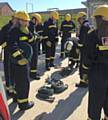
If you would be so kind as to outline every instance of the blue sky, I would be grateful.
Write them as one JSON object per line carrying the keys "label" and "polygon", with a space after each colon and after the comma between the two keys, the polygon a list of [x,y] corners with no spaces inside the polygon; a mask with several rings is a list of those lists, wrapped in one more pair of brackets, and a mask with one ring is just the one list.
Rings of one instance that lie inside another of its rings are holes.
{"label": "blue sky", "polygon": [[[81,1],[86,1],[84,0],[0,0],[2,2],[8,2],[14,10],[26,10],[29,12],[30,12],[34,11],[32,12],[41,11],[45,11],[49,8],[53,8],[66,9],[70,9],[83,7],[85,6],[81,4]],[[26,3],[27,5],[27,9],[26,8]],[[32,11],[32,7],[33,5],[33,9]]]}

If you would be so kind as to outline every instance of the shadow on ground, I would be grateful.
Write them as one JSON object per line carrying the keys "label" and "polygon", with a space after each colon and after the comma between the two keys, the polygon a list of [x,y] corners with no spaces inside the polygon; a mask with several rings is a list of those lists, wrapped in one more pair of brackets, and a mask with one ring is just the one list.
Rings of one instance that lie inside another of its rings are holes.
{"label": "shadow on ground", "polygon": [[24,113],[24,111],[20,111],[20,110],[16,112],[15,111],[17,107],[17,103],[13,103],[12,101],[9,105],[10,114],[11,116],[11,120],[19,120],[19,119]]}
{"label": "shadow on ground", "polygon": [[45,112],[37,116],[36,117],[34,120],[65,120],[79,107],[82,101],[84,96],[86,95],[87,91],[88,90],[83,88],[79,88],[77,89],[72,93],[70,94],[68,98],[64,100],[62,98],[55,107],[55,109],[50,113],[45,113]]}

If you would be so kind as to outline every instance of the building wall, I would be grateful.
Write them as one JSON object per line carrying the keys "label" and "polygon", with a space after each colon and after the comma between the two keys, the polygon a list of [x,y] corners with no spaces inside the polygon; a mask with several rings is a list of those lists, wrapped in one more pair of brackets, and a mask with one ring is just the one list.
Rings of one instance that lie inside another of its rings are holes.
{"label": "building wall", "polygon": [[[62,15],[67,14],[67,13],[72,14],[77,14],[79,12],[84,11],[82,12],[87,12],[87,9],[85,8],[79,8],[75,9],[68,9],[62,10],[58,10],[61,16]],[[39,13],[42,14],[49,14],[50,11],[45,11],[41,12],[37,12]],[[34,13],[36,13],[35,11]],[[31,14],[32,14],[32,13],[31,12]]]}
{"label": "building wall", "polygon": [[0,15],[3,16],[9,16],[13,14],[13,12],[8,5],[6,5],[0,9]]}

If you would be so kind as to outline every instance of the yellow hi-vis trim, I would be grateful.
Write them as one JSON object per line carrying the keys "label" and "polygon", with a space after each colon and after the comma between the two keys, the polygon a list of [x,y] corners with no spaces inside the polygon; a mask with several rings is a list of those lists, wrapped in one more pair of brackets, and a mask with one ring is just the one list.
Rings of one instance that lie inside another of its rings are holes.
{"label": "yellow hi-vis trim", "polygon": [[0,45],[3,49],[4,48],[7,46],[7,42],[4,42],[4,43]]}
{"label": "yellow hi-vis trim", "polygon": [[67,32],[72,33],[74,31],[69,31]]}
{"label": "yellow hi-vis trim", "polygon": [[50,60],[50,58],[46,58],[46,60]]}
{"label": "yellow hi-vis trim", "polygon": [[108,46],[98,46],[99,50],[108,50]]}
{"label": "yellow hi-vis trim", "polygon": [[22,54],[21,53],[18,49],[17,51],[12,54],[12,55],[14,58]]}
{"label": "yellow hi-vis trim", "polygon": [[64,27],[74,27],[71,25],[66,24],[64,25],[62,26]]}
{"label": "yellow hi-vis trim", "polygon": [[20,103],[28,102],[28,99],[17,99],[17,102]]}
{"label": "yellow hi-vis trim", "polygon": [[78,46],[80,47],[84,47],[82,46],[84,45],[79,43]]}
{"label": "yellow hi-vis trim", "polygon": [[89,82],[82,79],[80,81],[84,83],[88,83]]}
{"label": "yellow hi-vis trim", "polygon": [[42,33],[44,31],[41,30],[39,31],[38,32],[38,33]]}
{"label": "yellow hi-vis trim", "polygon": [[30,72],[37,72],[37,70],[35,68],[34,70],[30,70]]}
{"label": "yellow hi-vis trim", "polygon": [[27,41],[30,43],[33,42],[35,38],[33,37]]}
{"label": "yellow hi-vis trim", "polygon": [[48,39],[48,36],[44,36],[43,39]]}
{"label": "yellow hi-vis trim", "polygon": [[56,25],[51,25],[49,26],[47,27],[49,28],[56,28]]}
{"label": "yellow hi-vis trim", "polygon": [[82,67],[87,70],[88,70],[88,67],[83,64]]}
{"label": "yellow hi-vis trim", "polygon": [[28,39],[28,37],[24,36],[22,37],[20,37],[19,40],[22,41],[27,41]]}
{"label": "yellow hi-vis trim", "polygon": [[92,120],[92,119],[88,117],[88,119],[86,120]]}
{"label": "yellow hi-vis trim", "polygon": [[54,57],[50,57],[51,60],[55,58]]}

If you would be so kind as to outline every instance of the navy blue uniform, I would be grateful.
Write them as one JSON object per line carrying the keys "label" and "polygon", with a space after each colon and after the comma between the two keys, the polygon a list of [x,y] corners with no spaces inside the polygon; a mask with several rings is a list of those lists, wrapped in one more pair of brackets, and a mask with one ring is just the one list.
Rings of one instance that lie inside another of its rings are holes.
{"label": "navy blue uniform", "polygon": [[[42,40],[38,39],[38,53],[40,54],[41,51],[40,46],[42,43],[42,52],[45,53],[45,44],[44,40],[40,39]],[[42,24],[38,24],[37,26],[36,24],[36,31],[39,35],[41,38],[43,35],[43,25]]]}
{"label": "navy blue uniform", "polygon": [[[25,104],[28,104],[28,100],[29,90],[30,84],[29,79],[30,81],[29,74],[29,69],[28,64],[22,65],[18,65],[20,64],[13,63],[12,59],[11,61],[11,64],[15,65],[14,66],[14,72],[13,77],[14,75],[15,86],[17,98],[17,103],[18,101],[19,107],[20,107]],[[17,61],[22,59],[25,57],[22,54],[23,51],[20,50],[19,42],[20,43],[24,42],[23,43],[29,42],[33,39],[30,33],[29,34],[29,30],[27,33],[22,30],[19,28],[14,28],[12,29],[11,29],[9,33],[8,46],[8,50],[10,54],[10,58],[11,57],[13,56]]]}
{"label": "navy blue uniform", "polygon": [[36,79],[37,73],[37,69],[38,55],[38,46],[39,40],[36,39],[36,41],[35,38],[36,26],[31,20],[29,23],[29,29],[32,34],[33,37],[34,35],[34,40],[35,42],[32,44],[31,45],[33,50],[33,54],[32,59],[30,65],[30,76],[32,79]]}
{"label": "navy blue uniform", "polygon": [[107,117],[108,115],[108,37],[103,37],[99,39],[97,34],[97,30],[95,30],[90,33],[89,33],[87,42],[87,46],[86,51],[85,58],[83,62],[83,71],[84,73],[88,73],[89,87],[89,98],[88,109],[88,113],[89,117],[93,120],[100,120],[101,113],[102,107],[104,110],[104,112]]}
{"label": "navy blue uniform", "polygon": [[[7,92],[15,92],[11,90],[13,89],[12,88],[14,87],[13,75],[14,73],[13,66],[11,66],[9,56],[9,53],[7,47],[7,43],[9,30],[10,30],[12,26],[12,22],[10,21],[9,23],[2,27],[1,31],[0,32],[0,37],[1,41],[0,39],[0,44],[4,49],[4,71],[6,84],[6,88]],[[10,66],[12,69],[10,72]]]}
{"label": "navy blue uniform", "polygon": [[[54,22],[56,21],[54,21],[50,18],[49,17],[48,21],[45,21],[43,29],[44,31],[43,32],[45,44],[46,48],[45,47],[46,51],[45,54],[46,52],[46,68],[48,68],[52,66],[53,66],[53,65],[55,54],[56,43],[58,42],[58,30],[57,23]],[[50,46],[49,44],[50,42]]]}
{"label": "navy blue uniform", "polygon": [[71,37],[72,30],[75,29],[75,25],[73,21],[66,21],[66,20],[62,22],[61,26],[60,31],[62,31],[63,35],[62,34],[61,47],[61,57],[64,56],[64,45],[67,39]]}
{"label": "navy blue uniform", "polygon": [[69,59],[71,62],[70,66],[72,69],[75,64],[76,63],[77,63],[76,67],[77,67],[79,60],[80,54],[79,56],[80,52],[78,46],[78,41],[76,40],[71,41],[73,42],[73,46],[71,52],[70,50]]}
{"label": "navy blue uniform", "polygon": [[80,82],[86,83],[87,81],[86,80],[88,79],[84,79],[82,69],[82,63],[85,56],[86,48],[85,50],[86,46],[85,48],[86,45],[88,32],[90,29],[90,22],[89,24],[88,20],[85,20],[81,26],[80,28],[79,37],[79,44],[78,44],[80,51],[80,68],[79,66],[80,79],[81,79]]}

